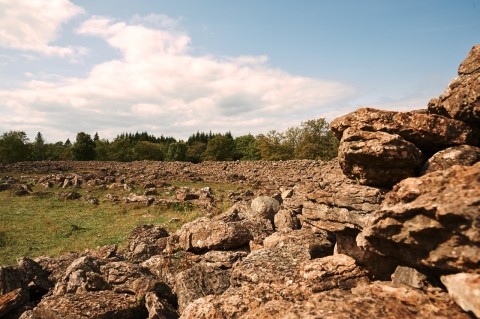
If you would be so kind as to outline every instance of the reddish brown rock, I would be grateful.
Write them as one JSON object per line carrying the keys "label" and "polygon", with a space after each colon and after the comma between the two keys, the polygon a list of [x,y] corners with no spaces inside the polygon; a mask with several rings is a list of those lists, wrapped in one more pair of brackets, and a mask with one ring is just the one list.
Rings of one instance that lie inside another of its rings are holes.
{"label": "reddish brown rock", "polygon": [[128,251],[127,256],[129,260],[139,262],[144,261],[153,256],[161,253],[166,247],[167,242],[165,238],[169,236],[169,234],[165,229],[159,226],[149,225],[141,225],[132,230],[128,239]]}
{"label": "reddish brown rock", "polygon": [[24,293],[21,288],[15,290],[2,295],[0,295],[0,318],[4,316],[10,312],[18,308],[24,304]]}
{"label": "reddish brown rock", "polygon": [[268,305],[267,311],[271,314],[275,312],[271,308],[272,304],[279,305],[285,310],[295,302],[302,299],[301,294],[295,287],[289,288],[288,286],[272,288],[270,284],[260,283],[255,285],[243,285],[239,287],[231,287],[219,296],[211,295],[197,299],[193,302],[185,309],[180,318],[185,319],[200,319],[227,318],[231,319],[242,318],[256,318],[254,317],[249,317],[247,313],[260,310],[257,314],[260,318],[264,318],[264,313],[260,308]]}
{"label": "reddish brown rock", "polygon": [[480,318],[480,274],[457,273],[459,274],[450,275],[441,277],[441,282],[445,285],[447,289],[449,294],[458,305],[464,310],[468,312],[472,312],[477,318]]}
{"label": "reddish brown rock", "polygon": [[421,173],[423,175],[434,171],[443,170],[448,168],[454,165],[470,166],[480,161],[480,148],[478,147],[467,145],[462,145],[458,146],[451,147],[434,154],[425,164],[422,168]]}
{"label": "reddish brown rock", "polygon": [[134,295],[124,294],[118,294],[111,291],[101,291],[97,292],[85,292],[74,294],[68,294],[60,296],[50,296],[43,299],[26,318],[35,319],[61,319],[65,318],[78,319],[139,319],[148,317],[147,311],[140,301]]}
{"label": "reddish brown rock", "polygon": [[324,257],[333,253],[334,240],[333,235],[328,233],[325,231],[324,231],[305,228],[297,230],[292,230],[286,229],[278,231],[264,239],[263,245],[267,249],[271,249],[276,247],[280,248],[285,245],[292,244],[299,245],[307,248],[312,258]]}
{"label": "reddish brown rock", "polygon": [[355,259],[356,263],[364,269],[368,271],[368,276],[373,280],[390,280],[392,274],[393,274],[399,263],[395,258],[382,256],[372,251],[362,249],[357,246],[356,237],[357,232],[343,232],[336,234],[336,242],[334,254],[345,254]]}
{"label": "reddish brown rock", "polygon": [[376,282],[371,284],[354,288],[350,292],[342,290],[333,290],[312,295],[308,300],[296,304],[276,318],[295,319],[312,319],[316,318],[329,319],[371,318],[422,319],[438,318],[447,319],[451,318],[466,319],[471,318],[451,301],[445,293],[427,293],[417,289],[402,285],[398,285],[381,282]]}
{"label": "reddish brown rock", "polygon": [[465,144],[474,145],[478,144],[478,138],[469,126],[461,121],[431,114],[423,114],[408,112],[403,112],[385,111],[372,108],[362,108],[338,118],[331,122],[330,127],[339,139],[341,139],[345,130],[350,127],[359,130],[374,132],[377,131],[400,135],[403,139],[412,143],[421,150],[429,153],[438,151],[446,147]]}
{"label": "reddish brown rock", "polygon": [[454,166],[446,170],[434,172],[418,178],[409,178],[397,184],[387,196],[380,210],[373,213],[369,222],[357,239],[360,246],[386,256],[399,259],[415,268],[429,268],[438,274],[457,272],[480,272],[480,200],[480,162],[470,167]]}
{"label": "reddish brown rock", "polygon": [[480,45],[475,45],[471,50],[466,58],[461,64],[459,67],[458,72],[459,75],[467,75],[475,73],[480,73]]}
{"label": "reddish brown rock", "polygon": [[392,282],[398,284],[404,284],[416,288],[421,289],[425,289],[428,285],[428,281],[426,276],[415,269],[410,267],[398,266],[395,271],[392,275]]}
{"label": "reddish brown rock", "polygon": [[469,54],[460,66],[458,72],[459,77],[452,80],[444,92],[437,98],[431,100],[428,105],[430,113],[443,115],[466,122],[469,122],[478,127],[480,124],[480,44],[473,47]]}
{"label": "reddish brown rock", "polygon": [[339,288],[346,289],[350,289],[356,286],[360,283],[365,283],[369,281],[366,272],[358,267],[354,259],[346,255],[339,254],[337,255],[314,259],[303,263],[300,268],[300,273],[304,282],[306,287],[313,293]]}
{"label": "reddish brown rock", "polygon": [[298,229],[299,227],[299,223],[298,219],[293,211],[284,209],[281,209],[275,214],[274,219],[274,223],[276,230],[287,229],[292,229],[290,230]]}
{"label": "reddish brown rock", "polygon": [[175,308],[171,306],[168,302],[160,298],[153,292],[149,292],[145,297],[145,306],[148,311],[148,319],[178,319],[178,314]]}
{"label": "reddish brown rock", "polygon": [[178,232],[180,247],[187,251],[225,250],[238,248],[247,245],[252,238],[252,237],[248,229],[240,222],[226,222],[219,220],[214,221],[207,218],[201,218],[193,222],[185,224]]}
{"label": "reddish brown rock", "polygon": [[178,297],[179,312],[182,312],[190,303],[199,298],[209,295],[218,295],[224,292],[230,285],[230,275],[231,271],[228,269],[221,269],[223,268],[202,264],[198,264],[187,270],[176,275],[175,280],[175,291]]}
{"label": "reddish brown rock", "polygon": [[390,187],[401,180],[415,175],[422,165],[424,161],[422,153],[415,145],[402,139],[399,135],[395,135],[383,132],[369,132],[348,128],[344,131],[340,144],[338,156],[340,165],[345,175],[350,178],[357,181],[361,184]]}
{"label": "reddish brown rock", "polygon": [[136,295],[139,299],[144,297],[148,292],[157,290],[162,284],[145,268],[139,265],[126,262],[121,261],[117,262],[111,262],[101,266],[100,269],[102,276],[111,288],[114,291],[118,293],[127,293]]}
{"label": "reddish brown rock", "polygon": [[63,295],[67,293],[72,293],[92,291],[107,290],[111,288],[109,284],[105,280],[100,273],[100,269],[101,261],[100,261],[89,256],[85,256],[74,260],[66,270],[63,277],[56,283],[53,294],[57,296]]}
{"label": "reddish brown rock", "polygon": [[231,282],[233,286],[240,286],[246,283],[250,284],[267,283],[273,286],[293,284],[294,282],[298,282],[299,275],[298,268],[301,263],[311,258],[308,249],[304,246],[291,243],[287,243],[279,247],[275,247],[271,249],[262,249],[253,251],[239,263],[232,268]]}

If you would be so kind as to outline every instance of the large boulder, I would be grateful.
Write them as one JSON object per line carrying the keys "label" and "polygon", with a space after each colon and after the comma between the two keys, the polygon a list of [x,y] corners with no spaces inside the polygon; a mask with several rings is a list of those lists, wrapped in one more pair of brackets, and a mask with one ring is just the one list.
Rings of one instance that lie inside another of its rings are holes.
{"label": "large boulder", "polygon": [[431,173],[430,172],[446,169],[454,165],[458,165],[469,166],[474,164],[480,161],[480,148],[478,147],[467,145],[462,145],[458,146],[451,147],[434,154],[425,164],[422,168],[421,174]]}
{"label": "large boulder", "polygon": [[454,166],[446,170],[434,172],[418,178],[409,178],[397,184],[387,196],[380,210],[373,213],[370,218],[368,226],[364,228],[357,238],[358,245],[364,248],[389,257],[399,259],[404,263],[418,269],[427,268],[438,274],[442,274],[454,272],[473,272],[480,273],[480,168],[480,162],[472,166]]}
{"label": "large boulder", "polygon": [[357,181],[361,184],[389,187],[408,177],[415,176],[417,172],[423,164],[424,160],[422,153],[415,145],[405,140],[398,135],[381,132],[373,132],[363,131],[352,128],[348,128],[344,131],[340,144],[338,155],[340,165],[345,175],[350,178]]}
{"label": "large boulder", "polygon": [[341,139],[345,130],[350,127],[358,130],[369,131],[379,131],[398,135],[407,141],[413,143],[416,147],[425,152],[430,153],[435,152],[450,146],[466,144],[471,145],[477,145],[478,139],[471,127],[461,121],[437,115],[408,112],[385,111],[372,108],[360,108],[360,109],[338,118],[332,121],[330,125],[332,131],[336,134],[337,138]]}
{"label": "large boulder", "polygon": [[443,115],[466,122],[469,122],[478,127],[480,124],[480,44],[473,47],[466,59],[463,61],[458,70],[458,77],[452,80],[442,95],[429,101],[428,108],[430,113]]}

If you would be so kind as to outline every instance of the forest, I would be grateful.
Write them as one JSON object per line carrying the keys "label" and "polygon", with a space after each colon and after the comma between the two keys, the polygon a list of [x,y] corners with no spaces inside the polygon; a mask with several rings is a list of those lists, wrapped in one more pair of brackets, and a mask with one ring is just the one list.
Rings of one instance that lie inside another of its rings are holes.
{"label": "forest", "polygon": [[329,160],[336,157],[339,142],[330,130],[328,122],[323,118],[302,122],[300,126],[289,128],[283,132],[273,131],[255,136],[251,134],[234,137],[229,133],[195,132],[186,141],[164,136],[157,137],[146,132],[124,133],[117,135],[113,140],[103,139],[96,132],[93,136],[84,132],[79,132],[73,142],[68,139],[64,142],[47,143],[40,131],[31,142],[24,131],[11,131],[3,133],[0,138],[0,163],[9,163],[28,161],[56,160],[99,161],[115,161],[126,162],[143,160],[166,161],[188,161],[194,163],[205,161],[260,160],[279,160],[308,159]]}

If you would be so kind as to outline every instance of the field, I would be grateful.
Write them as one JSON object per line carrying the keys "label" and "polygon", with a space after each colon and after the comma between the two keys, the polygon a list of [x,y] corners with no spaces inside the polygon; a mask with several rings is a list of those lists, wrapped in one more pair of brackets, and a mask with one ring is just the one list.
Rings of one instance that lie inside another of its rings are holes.
{"label": "field", "polygon": [[[47,175],[36,174],[22,177],[17,172],[1,172],[0,181],[5,181],[12,177],[23,187],[29,187],[27,193],[16,187],[0,192],[0,265],[13,264],[19,256],[29,256],[34,257],[44,255],[55,256],[71,251],[80,251],[110,244],[124,245],[131,230],[137,225],[152,224],[162,225],[171,233],[186,223],[213,210],[205,209],[205,202],[197,200],[177,200],[176,196],[179,190],[193,193],[205,187],[210,187],[214,211],[221,211],[233,204],[227,195],[242,189],[239,185],[224,183],[210,183],[190,181],[166,181],[162,187],[157,187],[154,204],[125,202],[125,198],[130,194],[143,195],[144,189],[138,185],[127,191],[122,188],[88,187],[83,185],[78,188],[63,189],[57,186],[46,188],[35,182]],[[80,198],[74,200],[66,199],[71,192],[79,194]],[[98,198],[98,204],[89,203],[85,198]],[[62,175],[73,174],[67,172]],[[119,200],[112,201],[112,197]]]}

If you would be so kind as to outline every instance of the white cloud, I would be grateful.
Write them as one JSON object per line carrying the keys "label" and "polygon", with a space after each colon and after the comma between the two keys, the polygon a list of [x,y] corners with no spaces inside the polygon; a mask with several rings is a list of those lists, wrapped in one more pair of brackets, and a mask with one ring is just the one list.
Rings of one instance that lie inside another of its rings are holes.
{"label": "white cloud", "polygon": [[[93,132],[98,131],[111,135],[102,137],[111,138],[121,132],[146,130],[153,134],[173,135],[178,138],[184,138],[198,130],[229,131],[236,135],[249,133],[263,133],[272,129],[283,130],[289,125],[298,125],[300,120],[307,120],[301,114],[321,116],[328,106],[352,95],[354,89],[341,83],[327,81],[292,75],[267,65],[268,56],[244,56],[228,58],[211,56],[197,56],[192,53],[190,37],[182,32],[148,27],[141,22],[135,23],[117,22],[105,17],[91,17],[76,30],[80,35],[99,37],[121,52],[121,57],[93,66],[85,78],[61,78],[54,80],[32,80],[25,83],[23,87],[16,90],[0,91],[0,98],[12,111],[16,122],[7,129],[18,129],[43,132],[47,126],[52,134],[64,133],[51,137],[44,133],[47,138],[62,139],[66,136],[73,137],[75,132],[82,131]],[[33,116],[37,118],[36,123],[20,120]],[[8,122],[0,121],[0,131],[5,131]]]}
{"label": "white cloud", "polygon": [[61,25],[76,16],[84,12],[83,9],[66,0],[0,0],[0,46],[27,51],[32,51],[49,56],[72,57],[81,49],[69,47],[56,46],[51,44],[57,39]]}

